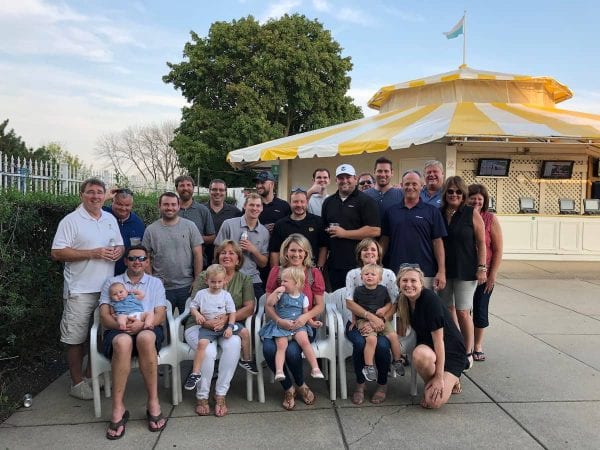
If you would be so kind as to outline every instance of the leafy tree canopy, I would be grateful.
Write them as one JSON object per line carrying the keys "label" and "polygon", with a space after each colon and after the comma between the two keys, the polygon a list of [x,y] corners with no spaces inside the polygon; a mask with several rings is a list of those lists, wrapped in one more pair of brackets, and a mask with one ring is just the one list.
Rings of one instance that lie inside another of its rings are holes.
{"label": "leafy tree canopy", "polygon": [[213,22],[206,39],[191,31],[191,42],[185,43],[183,63],[167,63],[171,71],[162,79],[181,91],[191,106],[183,107],[181,123],[173,143],[182,164],[195,176],[200,168],[201,184],[207,185],[212,177],[224,178],[229,184],[238,185],[250,182],[251,175],[234,174],[225,159],[229,151],[270,140],[335,124],[362,117],[362,112],[346,94],[350,86],[350,77],[346,75],[352,68],[351,57],[341,57],[342,49],[318,20],[309,20],[303,15],[293,14],[261,24],[251,16],[230,22]]}

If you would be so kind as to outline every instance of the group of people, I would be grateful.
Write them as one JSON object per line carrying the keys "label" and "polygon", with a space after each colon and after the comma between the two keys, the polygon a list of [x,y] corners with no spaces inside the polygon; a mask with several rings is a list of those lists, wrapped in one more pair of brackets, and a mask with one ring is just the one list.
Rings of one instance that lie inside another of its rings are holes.
{"label": "group of people", "polygon": [[335,171],[336,193],[328,194],[331,175],[325,167],[314,170],[311,188],[293,187],[288,202],[275,195],[275,177],[268,170],[256,174],[256,193],[247,194],[242,210],[225,202],[227,187],[222,179],[211,180],[208,201],[204,205],[193,200],[194,180],[187,175],[175,179],[176,192],[164,192],[157,201],[161,218],[146,227],[133,210],[134,193],[127,189],[113,189],[107,193],[103,181],[89,178],[80,187],[81,206],[61,220],[52,247],[52,257],[64,263],[64,310],[61,322],[61,341],[67,345],[72,397],[92,399],[88,368],[82,367],[90,318],[99,303],[105,355],[112,360],[112,414],[106,437],[115,440],[123,436],[129,413],[125,408],[124,396],[132,355],[137,355],[147,392],[146,412],[149,431],[161,431],[166,425],[157,396],[157,355],[163,340],[167,301],[182,314],[191,297],[184,339],[197,353],[185,388],[196,391],[196,414],[204,416],[212,413],[209,398],[218,346],[222,349],[214,396],[214,414],[220,418],[228,413],[225,398],[237,366],[256,374],[256,364],[250,350],[250,335],[243,322],[255,313],[257,301],[264,293],[267,322],[260,332],[265,360],[284,390],[283,408],[293,410],[298,395],[305,404],[314,404],[315,395],[305,382],[302,353],[310,364],[312,378],[324,378],[310,346],[324,308],[324,291],[346,288],[346,337],[352,342],[356,385],[351,401],[360,405],[364,400],[366,382],[376,381],[372,403],[385,402],[389,367],[402,375],[409,358],[426,383],[423,407],[438,407],[460,390],[459,375],[476,360],[484,361],[483,330],[488,326],[487,307],[502,256],[502,237],[496,217],[487,211],[488,193],[483,185],[466,186],[456,175],[444,181],[443,166],[437,160],[426,163],[423,175],[412,169],[401,175],[400,186],[393,186],[393,162],[383,157],[375,161],[374,176],[357,175],[353,166],[343,163]]}

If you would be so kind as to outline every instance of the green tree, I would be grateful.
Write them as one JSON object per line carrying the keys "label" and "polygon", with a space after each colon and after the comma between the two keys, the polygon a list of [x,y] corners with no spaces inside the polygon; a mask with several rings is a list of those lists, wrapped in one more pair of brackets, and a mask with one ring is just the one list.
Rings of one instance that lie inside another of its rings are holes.
{"label": "green tree", "polygon": [[181,91],[191,106],[183,108],[182,119],[173,143],[182,164],[194,176],[200,170],[201,184],[206,185],[211,178],[220,177],[234,185],[248,183],[251,177],[233,173],[225,158],[229,151],[270,140],[331,125],[362,117],[362,112],[346,94],[350,85],[350,77],[346,75],[352,68],[351,57],[341,57],[342,48],[318,20],[308,20],[305,16],[294,14],[261,25],[251,16],[230,22],[213,22],[206,39],[191,31],[191,42],[185,43],[183,63],[167,63],[171,71],[162,79]]}
{"label": "green tree", "polygon": [[20,136],[17,136],[13,128],[8,131],[7,130],[9,119],[5,119],[0,125],[0,153],[9,157],[12,156],[16,158],[32,158],[32,150],[28,148]]}
{"label": "green tree", "polygon": [[66,163],[76,169],[80,169],[84,167],[83,161],[77,156],[72,154],[68,151],[63,149],[59,143],[55,142],[49,142],[49,143],[35,150],[32,154],[32,158],[44,161],[52,161],[60,163]]}

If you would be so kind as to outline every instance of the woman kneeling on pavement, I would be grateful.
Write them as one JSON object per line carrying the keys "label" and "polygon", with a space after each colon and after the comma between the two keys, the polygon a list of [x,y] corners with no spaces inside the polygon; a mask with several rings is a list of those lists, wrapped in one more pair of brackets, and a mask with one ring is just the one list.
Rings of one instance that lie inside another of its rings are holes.
{"label": "woman kneeling on pavement", "polygon": [[[300,315],[295,321],[283,320],[278,316],[273,306],[265,304],[265,314],[282,328],[292,330],[303,327],[309,319],[318,317],[325,309],[324,299],[325,285],[322,273],[312,266],[312,252],[310,243],[302,234],[293,233],[283,241],[280,251],[280,266],[274,266],[270,271],[266,286],[266,295],[271,294],[281,283],[280,270],[289,267],[304,268],[305,282],[302,292],[309,299],[308,313]],[[296,340],[290,340],[285,354],[284,379],[280,382],[284,390],[283,407],[287,410],[295,409],[295,399],[297,392],[307,406],[315,403],[315,395],[304,381],[302,351]],[[270,369],[275,373],[275,356],[277,347],[273,338],[264,338],[263,343],[263,351],[264,357]],[[294,380],[298,388],[294,388]]]}
{"label": "woman kneeling on pavement", "polygon": [[409,316],[412,328],[416,331],[417,344],[412,354],[412,363],[416,370],[425,382],[425,389],[421,404],[424,408],[438,408],[449,401],[451,394],[457,394],[461,392],[461,388],[459,379],[463,371],[468,365],[464,342],[461,334],[452,318],[448,309],[436,293],[424,287],[424,274],[419,268],[406,266],[399,269],[397,281],[400,292],[400,296],[398,304],[398,313],[400,317]]}
{"label": "woman kneeling on pavement", "polygon": [[[221,347],[222,351],[220,358],[218,375],[215,387],[215,416],[220,417],[227,415],[228,411],[225,399],[240,358],[241,346],[240,336],[234,335],[228,338],[220,337],[208,345],[201,368],[202,377],[198,385],[196,395],[197,400],[196,413],[202,417],[211,414],[209,402],[209,395],[217,352],[217,344]],[[236,321],[238,326],[242,326],[247,317],[253,315],[255,302],[252,278],[240,272],[243,262],[242,250],[236,242],[229,240],[225,240],[215,250],[214,262],[222,265],[225,269],[224,289],[230,293],[234,301],[236,309]],[[192,348],[197,349],[198,343],[199,325],[195,323],[194,316],[186,318],[185,327],[185,340]],[[229,315],[225,314],[215,319],[205,321],[202,326],[209,329],[223,329],[227,324]],[[206,272],[202,272],[193,286],[191,295],[192,299],[198,291],[208,287],[206,281]]]}

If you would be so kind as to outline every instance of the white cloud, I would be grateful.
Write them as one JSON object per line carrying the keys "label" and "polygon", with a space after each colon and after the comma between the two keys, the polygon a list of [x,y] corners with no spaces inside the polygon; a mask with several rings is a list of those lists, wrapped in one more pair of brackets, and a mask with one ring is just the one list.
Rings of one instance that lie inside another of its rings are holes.
{"label": "white cloud", "polygon": [[374,25],[374,20],[370,15],[363,11],[359,9],[355,9],[346,7],[343,7],[334,14],[337,19],[348,23],[366,26]]}
{"label": "white cloud", "polygon": [[331,7],[327,0],[312,0],[313,7],[318,11],[321,12],[327,12],[331,11]]}
{"label": "white cloud", "polygon": [[374,115],[378,113],[378,111],[370,108],[367,103],[377,90],[379,88],[365,87],[358,87],[354,88],[349,88],[348,95],[354,99],[354,104],[361,107],[364,115],[366,117]]}
{"label": "white cloud", "polygon": [[21,0],[17,1],[9,0],[0,0],[0,9],[2,13],[1,19],[15,20],[26,19],[38,22],[48,23],[52,23],[64,21],[86,21],[87,17],[74,11],[65,4],[54,5],[40,0]]}
{"label": "white cloud", "polygon": [[267,10],[261,17],[259,21],[263,23],[271,19],[277,19],[283,16],[283,15],[291,13],[294,9],[301,5],[301,0],[284,0],[270,4]]}
{"label": "white cloud", "polygon": [[400,9],[388,6],[383,6],[383,10],[387,15],[391,15],[403,21],[408,22],[413,22],[417,23],[424,22],[425,18],[421,14],[400,10]]}

